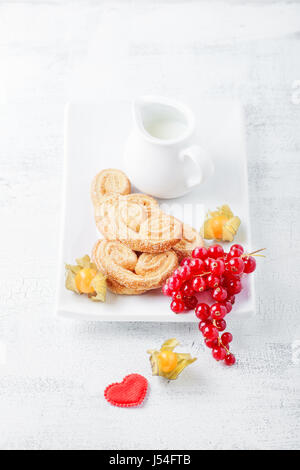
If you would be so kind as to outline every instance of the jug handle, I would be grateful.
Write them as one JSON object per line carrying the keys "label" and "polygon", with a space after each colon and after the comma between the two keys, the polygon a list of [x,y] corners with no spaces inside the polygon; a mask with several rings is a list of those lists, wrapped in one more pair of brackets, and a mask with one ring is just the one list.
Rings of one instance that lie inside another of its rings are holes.
{"label": "jug handle", "polygon": [[183,162],[188,158],[193,161],[195,168],[196,166],[196,171],[193,171],[193,175],[187,176],[186,183],[188,188],[192,188],[198,185],[211,176],[214,172],[214,165],[211,159],[205,150],[201,147],[197,145],[193,145],[183,150],[180,154],[180,157]]}

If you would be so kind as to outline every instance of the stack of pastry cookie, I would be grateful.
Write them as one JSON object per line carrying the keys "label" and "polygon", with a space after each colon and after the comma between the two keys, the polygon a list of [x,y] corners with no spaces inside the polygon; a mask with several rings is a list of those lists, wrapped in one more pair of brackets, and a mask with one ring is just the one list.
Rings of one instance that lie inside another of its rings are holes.
{"label": "stack of pastry cookie", "polygon": [[119,170],[113,169],[106,169],[97,174],[92,182],[91,193],[94,210],[96,226],[104,238],[98,241],[94,247],[92,257],[98,269],[107,275],[108,288],[115,293],[129,295],[139,294],[160,287],[176,268],[181,258],[191,255],[192,250],[197,246],[202,246],[203,242],[201,236],[196,230],[173,217],[164,213],[159,207],[158,202],[152,197],[138,193],[131,193],[131,183],[125,174]]}

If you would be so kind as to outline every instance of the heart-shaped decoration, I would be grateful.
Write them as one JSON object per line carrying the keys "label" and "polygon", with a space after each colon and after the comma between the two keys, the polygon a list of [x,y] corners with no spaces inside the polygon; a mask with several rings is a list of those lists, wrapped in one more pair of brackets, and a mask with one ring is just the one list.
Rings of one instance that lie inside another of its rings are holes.
{"label": "heart-shaped decoration", "polygon": [[107,401],[111,404],[115,406],[122,407],[136,407],[142,403],[146,395],[148,386],[148,382],[145,377],[138,374],[130,374],[125,377],[121,383],[114,383],[105,388],[104,395]]}

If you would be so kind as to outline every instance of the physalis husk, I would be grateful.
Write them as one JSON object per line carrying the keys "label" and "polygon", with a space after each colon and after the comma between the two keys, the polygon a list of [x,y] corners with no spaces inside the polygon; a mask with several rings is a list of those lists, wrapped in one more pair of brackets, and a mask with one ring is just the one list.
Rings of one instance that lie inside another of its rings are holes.
{"label": "physalis husk", "polygon": [[241,222],[240,221],[239,217],[235,216],[228,205],[223,205],[215,211],[209,211],[200,232],[201,236],[206,239],[213,239],[223,241],[227,241],[231,242],[233,241]]}
{"label": "physalis husk", "polygon": [[152,376],[162,376],[166,378],[171,380],[175,380],[184,369],[190,364],[197,360],[197,358],[192,358],[190,354],[180,353],[175,353],[173,350],[180,344],[176,338],[171,338],[163,343],[159,351],[155,350],[148,350],[147,353],[150,354],[150,361],[152,369]]}
{"label": "physalis husk", "polygon": [[85,256],[76,260],[77,265],[66,265],[66,278],[65,285],[67,289],[79,294],[87,294],[90,299],[94,301],[105,301],[106,293],[106,277],[102,273],[98,271],[96,265],[90,261],[90,257],[86,254]]}

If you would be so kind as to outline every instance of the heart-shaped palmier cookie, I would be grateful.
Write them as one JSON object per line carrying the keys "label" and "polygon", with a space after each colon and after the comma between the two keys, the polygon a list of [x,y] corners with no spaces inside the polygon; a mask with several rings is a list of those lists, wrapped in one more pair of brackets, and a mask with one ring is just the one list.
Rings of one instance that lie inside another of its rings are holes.
{"label": "heart-shaped palmier cookie", "polygon": [[131,194],[126,196],[106,196],[100,203],[95,205],[95,218],[96,224],[99,230],[106,239],[120,241],[132,249],[136,251],[151,253],[158,253],[166,251],[170,249],[182,239],[182,223],[175,218],[166,214],[160,210],[156,201],[149,196],[141,194]]}
{"label": "heart-shaped palmier cookie", "polygon": [[139,374],[130,374],[125,377],[122,382],[118,383],[114,383],[105,388],[104,395],[107,401],[111,404],[115,406],[122,407],[136,407],[142,403],[146,395],[148,386],[148,382],[145,377],[144,377]]}
{"label": "heart-shaped palmier cookie", "polygon": [[98,173],[94,178],[92,182],[91,189],[91,196],[93,204],[97,204],[101,200],[103,196],[111,194],[118,194],[125,195],[130,193],[131,189],[131,185],[129,180],[125,174],[121,171],[117,169],[105,169]]}
{"label": "heart-shaped palmier cookie", "polygon": [[92,257],[98,269],[104,273],[111,279],[121,285],[134,290],[147,290],[159,288],[178,266],[178,259],[176,253],[172,250],[162,253],[153,254],[147,253],[143,253],[138,256],[135,252],[125,245],[118,241],[103,240],[99,240],[94,247]]}

